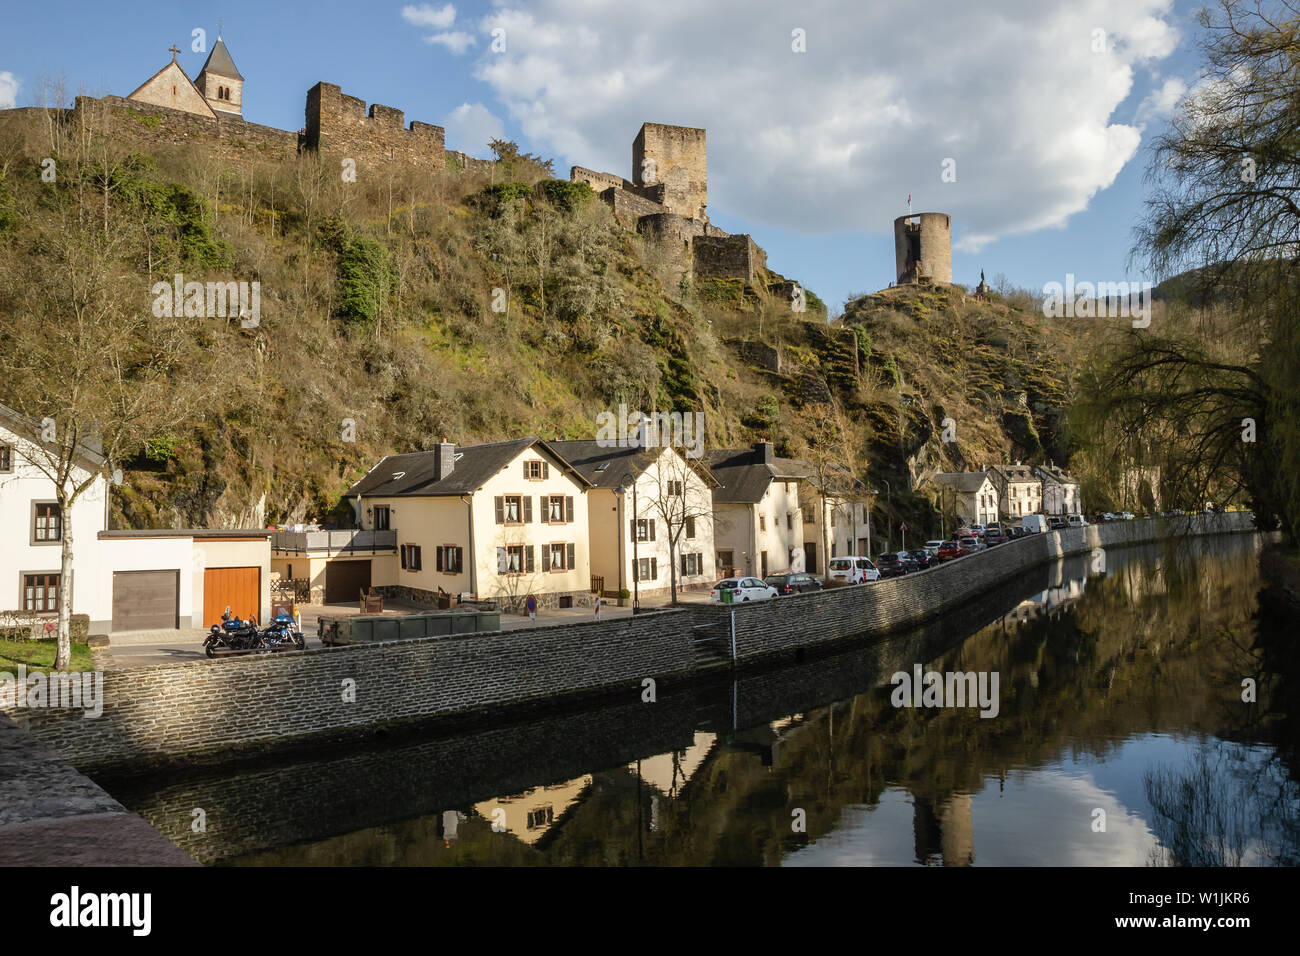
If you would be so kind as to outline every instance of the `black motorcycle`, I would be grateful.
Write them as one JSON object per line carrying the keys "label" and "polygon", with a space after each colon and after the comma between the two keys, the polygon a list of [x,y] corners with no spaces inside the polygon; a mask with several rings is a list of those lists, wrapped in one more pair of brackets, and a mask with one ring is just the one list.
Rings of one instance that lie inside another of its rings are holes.
{"label": "black motorcycle", "polygon": [[204,643],[205,654],[210,658],[215,657],[220,652],[231,653],[250,652],[259,648],[263,642],[254,617],[246,620],[231,616],[230,607],[226,606],[220,625],[213,624]]}

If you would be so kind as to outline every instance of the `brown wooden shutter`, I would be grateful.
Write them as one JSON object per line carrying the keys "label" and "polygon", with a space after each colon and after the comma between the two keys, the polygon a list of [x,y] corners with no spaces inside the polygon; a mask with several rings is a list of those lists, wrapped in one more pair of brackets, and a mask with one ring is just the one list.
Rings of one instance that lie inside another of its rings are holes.
{"label": "brown wooden shutter", "polygon": [[650,571],[649,580],[657,580],[657,558],[650,558]]}
{"label": "brown wooden shutter", "polygon": [[525,572],[530,573],[534,572],[535,568],[535,545],[527,545],[525,548]]}
{"label": "brown wooden shutter", "polygon": [[495,516],[495,523],[500,524],[504,524],[504,507],[503,496],[497,496],[494,498]]}
{"label": "brown wooden shutter", "polygon": [[656,534],[655,519],[649,519],[648,524],[649,529],[648,536],[649,541],[656,541]]}
{"label": "brown wooden shutter", "polygon": [[539,495],[539,521],[546,523],[550,521],[549,512],[549,496],[545,495]]}
{"label": "brown wooden shutter", "polygon": [[683,554],[681,556],[681,575],[684,577],[688,575],[687,564],[687,555]]}
{"label": "brown wooden shutter", "polygon": [[543,460],[541,464],[541,475],[543,479],[549,478],[549,463]]}
{"label": "brown wooden shutter", "polygon": [[407,545],[403,545],[400,547],[401,563],[401,569],[407,569]]}
{"label": "brown wooden shutter", "polygon": [[436,570],[441,573],[444,569],[444,546],[437,546],[436,551]]}
{"label": "brown wooden shutter", "polygon": [[422,570],[422,548],[419,546],[413,546],[414,570]]}
{"label": "brown wooden shutter", "polygon": [[574,543],[568,543],[567,548],[567,566],[568,570],[576,570],[576,549]]}
{"label": "brown wooden shutter", "polygon": [[528,460],[524,460],[522,464],[523,470],[523,475],[525,479],[530,479],[530,463]]}
{"label": "brown wooden shutter", "polygon": [[574,523],[574,500],[573,496],[566,496],[565,500],[566,516],[567,523]]}
{"label": "brown wooden shutter", "polygon": [[523,523],[532,523],[532,495],[525,495],[522,497]]}
{"label": "brown wooden shutter", "polygon": [[630,522],[631,540],[636,540],[637,535],[636,520],[631,518]]}

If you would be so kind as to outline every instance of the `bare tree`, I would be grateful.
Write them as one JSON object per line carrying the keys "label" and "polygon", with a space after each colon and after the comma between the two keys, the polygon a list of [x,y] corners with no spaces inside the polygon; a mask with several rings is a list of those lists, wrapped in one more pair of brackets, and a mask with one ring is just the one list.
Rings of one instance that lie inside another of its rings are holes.
{"label": "bare tree", "polygon": [[[646,463],[638,476],[635,521],[652,517],[661,525],[669,554],[670,601],[676,605],[679,582],[679,557],[681,543],[689,528],[697,532],[712,528],[713,512],[711,485],[716,483],[703,468],[671,447],[653,447],[638,457]],[[645,480],[638,480],[648,471]]]}
{"label": "bare tree", "polygon": [[[91,216],[71,188],[58,194],[63,203],[41,217],[39,231],[30,247],[18,249],[13,243],[0,253],[0,400],[26,419],[32,430],[29,460],[52,482],[59,511],[62,587],[71,582],[76,549],[72,507],[98,483],[113,476],[114,468],[140,452],[147,441],[199,416],[206,406],[205,369],[221,365],[216,329],[205,344],[214,351],[206,355],[193,318],[152,316],[150,289],[132,273],[131,260],[142,248],[137,226],[92,195],[86,198],[98,208]],[[70,594],[59,601],[57,669],[66,669],[70,662]]]}

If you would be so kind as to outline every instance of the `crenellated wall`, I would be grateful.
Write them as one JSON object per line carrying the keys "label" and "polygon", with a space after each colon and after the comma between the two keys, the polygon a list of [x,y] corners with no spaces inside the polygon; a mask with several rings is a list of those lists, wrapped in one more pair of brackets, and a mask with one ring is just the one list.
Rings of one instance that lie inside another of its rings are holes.
{"label": "crenellated wall", "polygon": [[438,171],[445,167],[445,133],[443,128],[414,120],[407,129],[402,110],[373,103],[367,113],[364,100],[343,93],[336,84],[319,82],[307,92],[305,114],[306,119],[304,145],[309,149],[336,157],[355,159],[358,175],[389,165],[404,165]]}

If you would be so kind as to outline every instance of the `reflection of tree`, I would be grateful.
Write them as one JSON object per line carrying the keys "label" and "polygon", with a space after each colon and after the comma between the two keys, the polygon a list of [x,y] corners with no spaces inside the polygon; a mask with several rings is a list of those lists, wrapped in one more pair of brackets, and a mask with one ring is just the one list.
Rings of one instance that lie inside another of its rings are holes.
{"label": "reflection of tree", "polygon": [[1236,866],[1266,863],[1294,866],[1299,857],[1297,837],[1300,832],[1300,793],[1294,780],[1288,780],[1278,762],[1232,745],[1218,743],[1199,746],[1184,768],[1159,767],[1143,774],[1143,786],[1152,809],[1151,825],[1160,843],[1151,853],[1152,864],[1166,866]]}
{"label": "reflection of tree", "polygon": [[1143,786],[1152,809],[1151,825],[1160,844],[1151,851],[1152,864],[1168,866],[1241,866],[1251,832],[1236,767],[1226,766],[1230,760],[1223,749],[1200,746],[1185,770],[1162,767],[1143,773]]}

